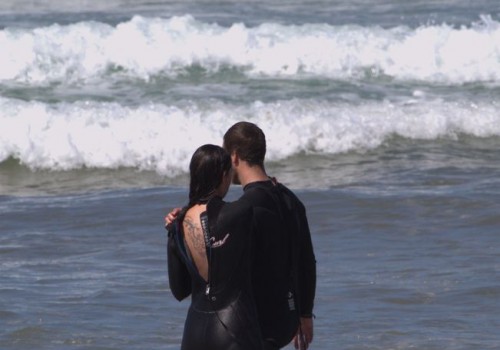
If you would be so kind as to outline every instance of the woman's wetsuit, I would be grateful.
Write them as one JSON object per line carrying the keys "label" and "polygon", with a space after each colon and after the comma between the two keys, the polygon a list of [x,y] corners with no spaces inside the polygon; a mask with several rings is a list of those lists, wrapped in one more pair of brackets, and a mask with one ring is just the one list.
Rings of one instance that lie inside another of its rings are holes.
{"label": "woman's wetsuit", "polygon": [[[208,202],[206,212],[208,224],[206,250],[209,267],[209,280],[205,281],[198,272],[191,258],[184,242],[181,222],[175,222],[169,232],[168,253],[169,281],[172,292],[179,301],[191,294],[192,299],[185,324],[181,350],[259,350],[263,349],[262,337],[260,332],[251,285],[251,275],[253,240],[250,230],[253,211],[248,207],[237,206],[224,202],[217,196]],[[202,213],[202,227],[204,221]]]}

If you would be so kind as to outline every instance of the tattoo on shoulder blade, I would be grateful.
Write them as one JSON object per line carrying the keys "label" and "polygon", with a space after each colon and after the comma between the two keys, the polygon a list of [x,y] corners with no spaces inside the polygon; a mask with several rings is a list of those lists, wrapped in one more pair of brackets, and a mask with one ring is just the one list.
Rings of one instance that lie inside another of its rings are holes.
{"label": "tattoo on shoulder blade", "polygon": [[205,255],[205,245],[204,238],[201,226],[197,225],[197,223],[189,216],[185,216],[184,222],[186,230],[186,234],[190,237],[190,241],[192,242],[193,248],[196,253],[200,255]]}

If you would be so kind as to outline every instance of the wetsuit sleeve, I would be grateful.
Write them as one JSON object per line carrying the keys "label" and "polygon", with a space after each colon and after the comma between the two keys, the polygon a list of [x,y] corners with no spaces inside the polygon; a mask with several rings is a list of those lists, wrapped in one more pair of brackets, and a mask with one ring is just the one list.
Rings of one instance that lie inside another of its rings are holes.
{"label": "wetsuit sleeve", "polygon": [[299,233],[300,245],[298,268],[299,280],[300,311],[302,317],[312,317],[314,304],[316,285],[316,262],[312,244],[312,241],[305,209],[304,205],[299,201],[299,211],[300,229]]}
{"label": "wetsuit sleeve", "polygon": [[169,283],[172,293],[176,299],[180,301],[182,300],[191,294],[191,278],[188,270],[182,259],[176,240],[177,231],[173,224],[172,227],[169,231],[168,236],[167,249],[168,271]]}

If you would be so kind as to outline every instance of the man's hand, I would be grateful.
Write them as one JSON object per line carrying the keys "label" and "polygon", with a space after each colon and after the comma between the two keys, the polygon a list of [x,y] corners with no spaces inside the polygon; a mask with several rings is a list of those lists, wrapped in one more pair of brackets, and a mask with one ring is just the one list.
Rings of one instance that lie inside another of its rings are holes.
{"label": "man's hand", "polygon": [[308,349],[309,345],[313,339],[313,320],[311,316],[311,318],[301,317],[300,322],[299,328],[295,337],[294,338],[294,343],[295,349],[304,350]]}
{"label": "man's hand", "polygon": [[181,208],[173,208],[165,217],[165,227],[168,227],[173,222],[180,212],[181,210]]}

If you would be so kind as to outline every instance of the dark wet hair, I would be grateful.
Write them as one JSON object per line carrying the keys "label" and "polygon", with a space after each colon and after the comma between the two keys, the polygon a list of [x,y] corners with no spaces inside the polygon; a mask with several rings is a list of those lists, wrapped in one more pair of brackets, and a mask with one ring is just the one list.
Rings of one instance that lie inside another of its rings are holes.
{"label": "dark wet hair", "polygon": [[266,152],[266,140],[263,131],[255,124],[243,121],[235,124],[228,129],[223,138],[224,149],[230,154],[234,152],[243,160],[247,161],[250,166],[257,165],[263,167],[264,165],[264,160]]}
{"label": "dark wet hair", "polygon": [[216,190],[220,185],[222,181],[224,173],[230,170],[231,166],[231,159],[229,155],[224,149],[219,146],[210,144],[206,144],[198,148],[194,153],[190,162],[190,174],[189,207],[201,202],[204,202],[211,198]]}

